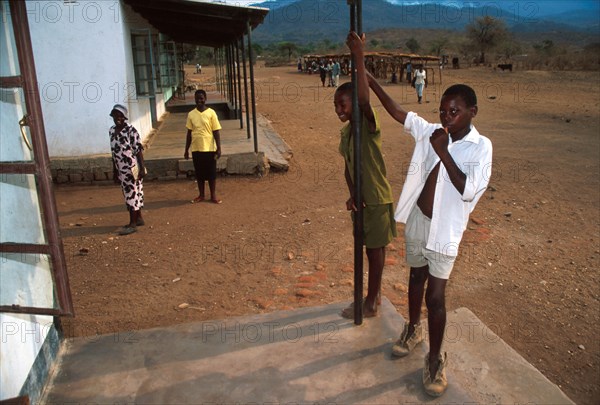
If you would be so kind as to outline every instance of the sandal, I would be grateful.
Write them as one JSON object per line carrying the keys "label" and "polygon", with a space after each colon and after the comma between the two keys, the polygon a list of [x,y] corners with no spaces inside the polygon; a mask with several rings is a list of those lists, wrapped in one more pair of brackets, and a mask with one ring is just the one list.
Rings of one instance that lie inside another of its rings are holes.
{"label": "sandal", "polygon": [[222,202],[222,200],[218,199],[211,199],[210,202],[216,204],[221,204]]}
{"label": "sandal", "polygon": [[[136,222],[136,226],[143,226],[145,225],[145,221],[142,219],[138,219]],[[122,228],[131,228],[130,223],[127,224],[122,226]]]}
{"label": "sandal", "polygon": [[199,196],[197,197],[192,200],[191,201],[192,204],[197,203],[203,202],[205,200],[204,197],[201,197]]}
{"label": "sandal", "polygon": [[123,235],[122,236],[131,234],[137,232],[137,228],[135,227],[122,227],[118,232],[119,235]]}

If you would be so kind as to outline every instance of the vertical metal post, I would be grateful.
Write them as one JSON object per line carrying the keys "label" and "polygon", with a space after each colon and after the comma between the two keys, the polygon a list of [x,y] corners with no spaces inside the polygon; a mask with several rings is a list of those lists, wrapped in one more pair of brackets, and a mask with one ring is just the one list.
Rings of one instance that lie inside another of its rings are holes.
{"label": "vertical metal post", "polygon": [[[362,117],[358,101],[358,96],[356,62],[354,55],[352,55],[352,60],[351,79],[353,84],[352,101],[353,108],[351,121],[354,152],[354,198],[357,209],[355,213],[354,228],[354,324],[361,325],[363,321],[363,212],[362,181],[362,160],[361,139]],[[350,27],[351,31],[355,31],[359,36],[362,35],[362,0],[348,0],[350,7]]]}
{"label": "vertical metal post", "polygon": [[244,38],[242,35],[241,42],[242,57],[243,65],[244,88],[244,92],[246,111],[246,119],[247,135],[247,139],[250,139],[251,135],[250,134],[250,120],[249,116],[250,110],[248,95],[248,90],[247,71],[246,60],[245,43]]}
{"label": "vertical metal post", "polygon": [[253,128],[254,144],[254,152],[258,154],[257,128],[256,109],[255,88],[254,77],[253,60],[254,60],[253,56],[251,27],[249,21],[246,22],[247,28],[248,42],[249,56],[250,78],[251,89],[252,109]]}

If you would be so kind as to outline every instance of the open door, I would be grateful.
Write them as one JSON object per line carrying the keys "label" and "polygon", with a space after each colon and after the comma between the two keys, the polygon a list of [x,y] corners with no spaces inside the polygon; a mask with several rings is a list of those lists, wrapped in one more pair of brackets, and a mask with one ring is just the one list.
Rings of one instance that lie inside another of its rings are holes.
{"label": "open door", "polygon": [[64,315],[73,316],[73,308],[50,171],[50,162],[48,153],[25,1],[11,0],[7,8],[7,1],[0,1],[1,10],[0,39],[0,271],[0,312],[21,313],[59,316]]}

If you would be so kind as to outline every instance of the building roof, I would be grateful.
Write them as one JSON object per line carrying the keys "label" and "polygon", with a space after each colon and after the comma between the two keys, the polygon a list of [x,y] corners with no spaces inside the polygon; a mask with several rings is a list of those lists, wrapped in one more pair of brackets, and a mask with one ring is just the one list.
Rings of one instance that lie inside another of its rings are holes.
{"label": "building roof", "polygon": [[126,4],[130,5],[134,11],[142,16],[153,26],[161,32],[171,37],[174,41],[214,47],[219,47],[230,43],[241,38],[247,31],[247,21],[253,29],[262,23],[269,10],[265,8],[236,6],[199,0],[123,0]]}
{"label": "building roof", "polygon": [[[371,57],[394,58],[404,58],[427,61],[439,61],[441,58],[437,56],[426,55],[410,54],[394,52],[381,52],[367,51],[363,53],[365,57]],[[303,58],[318,58],[329,59],[350,58],[352,54],[348,53],[343,53],[339,54],[334,54],[312,55],[304,55]]]}

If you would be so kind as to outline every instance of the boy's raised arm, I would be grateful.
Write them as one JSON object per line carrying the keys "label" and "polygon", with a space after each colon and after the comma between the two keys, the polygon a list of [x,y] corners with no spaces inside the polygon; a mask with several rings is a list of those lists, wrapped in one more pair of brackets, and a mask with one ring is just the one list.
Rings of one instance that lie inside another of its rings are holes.
{"label": "boy's raised arm", "polygon": [[361,39],[356,32],[352,31],[348,34],[346,43],[354,57],[354,62],[356,65],[357,75],[356,73],[358,94],[358,101],[360,109],[368,120],[370,124],[374,124],[375,122],[373,111],[370,104],[369,86],[367,76],[367,74],[364,62],[364,33]]}
{"label": "boy's raised arm", "polygon": [[407,116],[407,112],[403,110],[401,106],[396,102],[388,95],[377,81],[371,74],[367,72],[366,74],[369,86],[374,92],[382,104],[385,109],[394,119],[404,125],[405,120]]}

